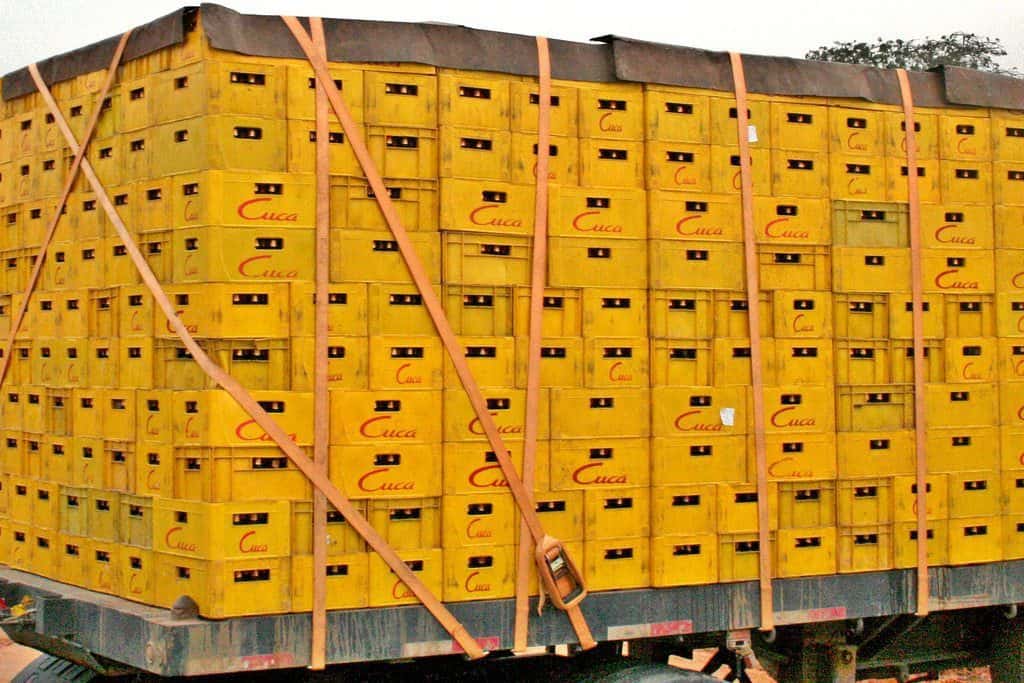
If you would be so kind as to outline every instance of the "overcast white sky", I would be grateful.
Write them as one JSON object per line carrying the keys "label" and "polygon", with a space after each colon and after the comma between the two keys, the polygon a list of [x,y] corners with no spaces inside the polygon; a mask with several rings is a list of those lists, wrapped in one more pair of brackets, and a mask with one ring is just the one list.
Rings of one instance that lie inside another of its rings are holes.
{"label": "overcast white sky", "polygon": [[[227,0],[223,3],[241,12],[264,14],[290,13],[300,15],[409,21],[440,21],[496,30],[582,41],[609,33],[649,40],[712,49],[800,57],[810,49],[839,40],[935,36],[959,30],[1000,38],[1010,54],[1003,65],[1024,69],[1024,0],[676,0],[670,3],[644,0],[591,1],[571,0],[453,0],[435,3],[389,0],[361,3],[344,3],[321,0]],[[0,75],[31,62],[105,38],[168,13],[184,4],[171,0],[0,0]]]}

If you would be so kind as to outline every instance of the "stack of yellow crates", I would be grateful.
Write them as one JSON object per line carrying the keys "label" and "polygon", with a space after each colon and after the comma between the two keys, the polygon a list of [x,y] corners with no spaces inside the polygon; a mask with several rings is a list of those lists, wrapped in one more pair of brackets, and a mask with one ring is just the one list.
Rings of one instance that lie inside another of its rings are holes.
{"label": "stack of yellow crates", "polygon": [[[199,29],[183,44],[125,64],[89,149],[89,160],[185,325],[212,357],[245,386],[300,447],[312,452],[314,368],[326,362],[331,391],[329,475],[435,593],[447,602],[513,596],[520,520],[504,477],[341,127],[330,124],[331,262],[327,358],[314,358],[315,109],[312,68],[298,60],[247,57],[211,49]],[[544,293],[536,504],[544,529],[567,544],[593,591],[754,580],[760,551],[748,317],[735,103],[733,94],[646,84],[555,81],[552,91],[547,289]],[[191,594],[206,617],[309,610],[312,603],[312,487],[255,423],[201,371],[154,303],[93,192],[79,177],[60,222],[0,395],[0,555],[13,567],[160,607]],[[784,577],[913,567],[916,561],[913,359],[907,166],[901,108],[855,101],[753,95],[749,104],[769,484],[767,490],[774,575]],[[1024,116],[982,109],[917,111],[924,265],[930,561],[941,566],[1024,556]],[[522,463],[539,99],[537,79],[412,65],[335,64],[331,68],[454,329],[514,462]],[[0,334],[6,335],[70,164],[69,150],[39,95],[5,101],[0,118]],[[415,598],[335,511],[328,513],[328,608],[413,604]],[[54,86],[54,95],[77,136],[92,113],[105,74],[97,71]]]}

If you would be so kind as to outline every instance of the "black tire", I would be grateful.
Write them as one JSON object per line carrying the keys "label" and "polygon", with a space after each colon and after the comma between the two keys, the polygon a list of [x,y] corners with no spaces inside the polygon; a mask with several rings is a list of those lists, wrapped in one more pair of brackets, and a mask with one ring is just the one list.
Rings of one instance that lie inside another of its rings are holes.
{"label": "black tire", "polygon": [[621,662],[606,663],[572,675],[567,679],[574,683],[631,683],[635,682],[650,683],[705,683],[719,680],[702,673],[683,670],[664,664],[636,663],[625,660]]}
{"label": "black tire", "polygon": [[12,679],[12,683],[87,683],[102,680],[99,674],[88,668],[58,657],[44,654],[35,659],[24,669]]}

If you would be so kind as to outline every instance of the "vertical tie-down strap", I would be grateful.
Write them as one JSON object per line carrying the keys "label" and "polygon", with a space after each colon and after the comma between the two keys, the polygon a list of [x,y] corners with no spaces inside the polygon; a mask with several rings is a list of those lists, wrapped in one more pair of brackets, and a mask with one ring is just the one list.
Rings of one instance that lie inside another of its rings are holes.
{"label": "vertical tie-down strap", "polygon": [[772,586],[772,553],[770,533],[770,513],[768,492],[761,336],[760,287],[753,207],[753,184],[749,140],[749,119],[747,90],[742,59],[739,53],[730,53],[735,90],[740,168],[748,314],[748,322],[750,330],[751,376],[758,508],[759,563],[761,630],[774,629],[774,612]]}
{"label": "vertical tie-down strap", "polygon": [[12,361],[12,352],[16,337],[19,333],[36,287],[58,224],[63,213],[73,185],[77,178],[100,117],[104,110],[103,104],[115,79],[131,30],[122,35],[113,55],[104,84],[96,99],[94,109],[88,123],[80,145],[67,175],[61,195],[46,230],[23,296],[20,304],[13,318],[8,337],[0,363],[0,387],[3,384]]}
{"label": "vertical tie-down strap", "polygon": [[[577,604],[587,596],[582,577],[560,542],[545,534],[534,506],[533,495],[524,485],[510,457],[480,389],[465,358],[465,353],[452,328],[427,272],[412,243],[389,196],[382,178],[365,144],[362,134],[330,76],[327,60],[317,53],[309,35],[296,17],[282,16],[283,20],[290,30],[312,66],[317,80],[322,83],[331,106],[375,195],[377,203],[397,244],[402,257],[460,380],[476,416],[498,461],[522,518],[537,546],[536,562],[542,582],[548,586],[553,602],[563,610]],[[310,24],[323,22],[318,18],[309,18]]]}
{"label": "vertical tie-down strap", "polygon": [[896,69],[901,93],[904,115],[910,233],[912,296],[912,323],[914,363],[914,406],[916,477],[917,565],[917,614],[924,617],[929,611],[929,583],[927,517],[927,471],[924,334],[923,309],[923,273],[920,228],[920,199],[917,170],[917,150],[913,96],[906,69]]}
{"label": "vertical tie-down strap", "polygon": [[[486,654],[461,624],[405,564],[398,555],[355,508],[348,497],[331,482],[323,468],[319,467],[299,448],[241,384],[211,360],[187,330],[122,220],[87,159],[81,158],[81,168],[149,291],[173,330],[205,374],[226,391],[325,497],[345,518],[350,525],[387,564],[471,658],[480,658]],[[30,74],[73,153],[81,157],[83,152],[35,65],[29,65]]]}
{"label": "vertical tie-down strap", "polygon": [[[314,463],[329,475],[328,464],[330,413],[328,386],[328,312],[330,249],[329,107],[323,86],[317,81],[314,93],[316,144],[315,150],[316,198],[314,352]],[[326,667],[326,562],[327,505],[325,497],[318,489],[313,492],[313,583],[310,669],[321,670]],[[326,59],[326,47],[322,25],[311,25],[313,43],[318,53]]]}

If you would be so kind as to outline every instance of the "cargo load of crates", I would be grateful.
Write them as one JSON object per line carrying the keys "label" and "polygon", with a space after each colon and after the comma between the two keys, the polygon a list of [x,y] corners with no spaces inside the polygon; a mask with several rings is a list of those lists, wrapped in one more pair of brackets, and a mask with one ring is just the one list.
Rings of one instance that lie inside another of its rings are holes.
{"label": "cargo load of crates", "polygon": [[[104,109],[87,157],[188,330],[215,361],[242,383],[298,445],[312,450],[314,369],[326,362],[330,385],[329,475],[428,586],[446,603],[513,596],[520,517],[503,475],[341,126],[330,125],[331,261],[327,358],[314,358],[315,117],[313,69],[306,60],[217,50],[199,24],[175,44],[125,62],[107,100],[98,102],[103,69],[48,84],[76,136],[97,106]],[[535,501],[544,528],[570,547],[592,591],[755,580],[760,562],[736,99],[731,91],[638,82],[559,79],[557,62],[551,101],[548,267],[543,306],[542,387]],[[88,182],[76,180],[0,388],[0,562],[56,580],[164,608],[188,594],[207,618],[309,610],[312,603],[312,486],[260,427],[202,371],[157,307]],[[781,578],[916,567],[917,523],[908,169],[903,108],[864,99],[752,94],[749,115],[760,295],[773,575]],[[946,566],[1024,558],[1024,113],[951,105],[916,109],[925,302],[929,563]],[[513,461],[522,461],[539,97],[537,77],[403,62],[335,62],[330,68],[443,304]],[[0,102],[0,336],[7,337],[73,156],[40,94],[31,89]],[[339,513],[328,512],[328,609],[379,607],[417,602]]]}

